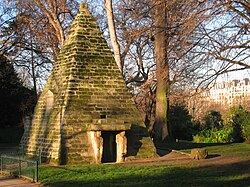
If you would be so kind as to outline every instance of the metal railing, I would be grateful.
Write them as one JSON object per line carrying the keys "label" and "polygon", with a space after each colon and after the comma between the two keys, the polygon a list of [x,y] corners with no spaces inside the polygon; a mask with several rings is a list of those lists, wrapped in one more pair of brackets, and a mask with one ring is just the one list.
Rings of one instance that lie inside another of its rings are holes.
{"label": "metal railing", "polygon": [[38,182],[38,161],[36,161],[24,158],[21,156],[14,156],[2,155],[0,156],[1,168],[1,173],[8,173],[14,176],[25,177],[31,179],[36,182]]}

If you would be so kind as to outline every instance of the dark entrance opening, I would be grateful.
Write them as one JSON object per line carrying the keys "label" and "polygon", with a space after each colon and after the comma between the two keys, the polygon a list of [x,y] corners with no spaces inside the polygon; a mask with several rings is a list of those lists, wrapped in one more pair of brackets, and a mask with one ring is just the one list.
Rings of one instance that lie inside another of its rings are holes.
{"label": "dark entrance opening", "polygon": [[103,139],[103,153],[101,162],[103,163],[112,162],[116,162],[117,151],[116,146],[116,132],[112,131],[102,131],[101,134],[103,135],[101,135]]}

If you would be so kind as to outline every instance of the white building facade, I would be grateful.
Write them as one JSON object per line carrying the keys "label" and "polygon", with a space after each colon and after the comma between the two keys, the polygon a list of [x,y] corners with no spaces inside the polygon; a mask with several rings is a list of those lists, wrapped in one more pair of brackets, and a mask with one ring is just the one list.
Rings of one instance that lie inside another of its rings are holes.
{"label": "white building facade", "polygon": [[208,91],[209,93],[209,98],[215,103],[224,105],[224,104],[228,105],[243,104],[248,104],[244,102],[247,102],[250,95],[250,82],[249,78],[245,78],[241,80],[233,80],[229,82],[214,83],[216,84]]}

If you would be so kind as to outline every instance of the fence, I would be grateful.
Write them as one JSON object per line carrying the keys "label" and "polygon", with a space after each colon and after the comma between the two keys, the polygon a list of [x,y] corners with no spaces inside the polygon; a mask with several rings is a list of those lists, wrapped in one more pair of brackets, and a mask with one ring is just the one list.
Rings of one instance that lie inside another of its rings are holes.
{"label": "fence", "polygon": [[34,181],[38,182],[38,161],[35,161],[23,158],[20,156],[12,156],[2,155],[0,156],[1,162],[1,173],[8,173],[15,176],[20,176],[28,178],[33,180]]}

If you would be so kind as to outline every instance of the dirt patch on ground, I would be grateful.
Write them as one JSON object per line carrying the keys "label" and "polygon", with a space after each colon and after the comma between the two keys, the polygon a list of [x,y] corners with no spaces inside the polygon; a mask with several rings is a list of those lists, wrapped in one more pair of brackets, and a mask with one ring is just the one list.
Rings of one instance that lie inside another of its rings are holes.
{"label": "dirt patch on ground", "polygon": [[217,155],[209,155],[207,159],[204,159],[198,160],[190,158],[188,154],[182,154],[178,152],[172,151],[164,156],[151,158],[152,159],[146,159],[130,161],[131,162],[120,163],[120,165],[129,166],[139,166],[166,165],[182,165],[209,166],[218,166],[216,167],[234,164],[243,163],[249,166],[249,173],[250,171],[250,158],[248,159],[244,159],[244,160],[237,157],[229,157]]}

